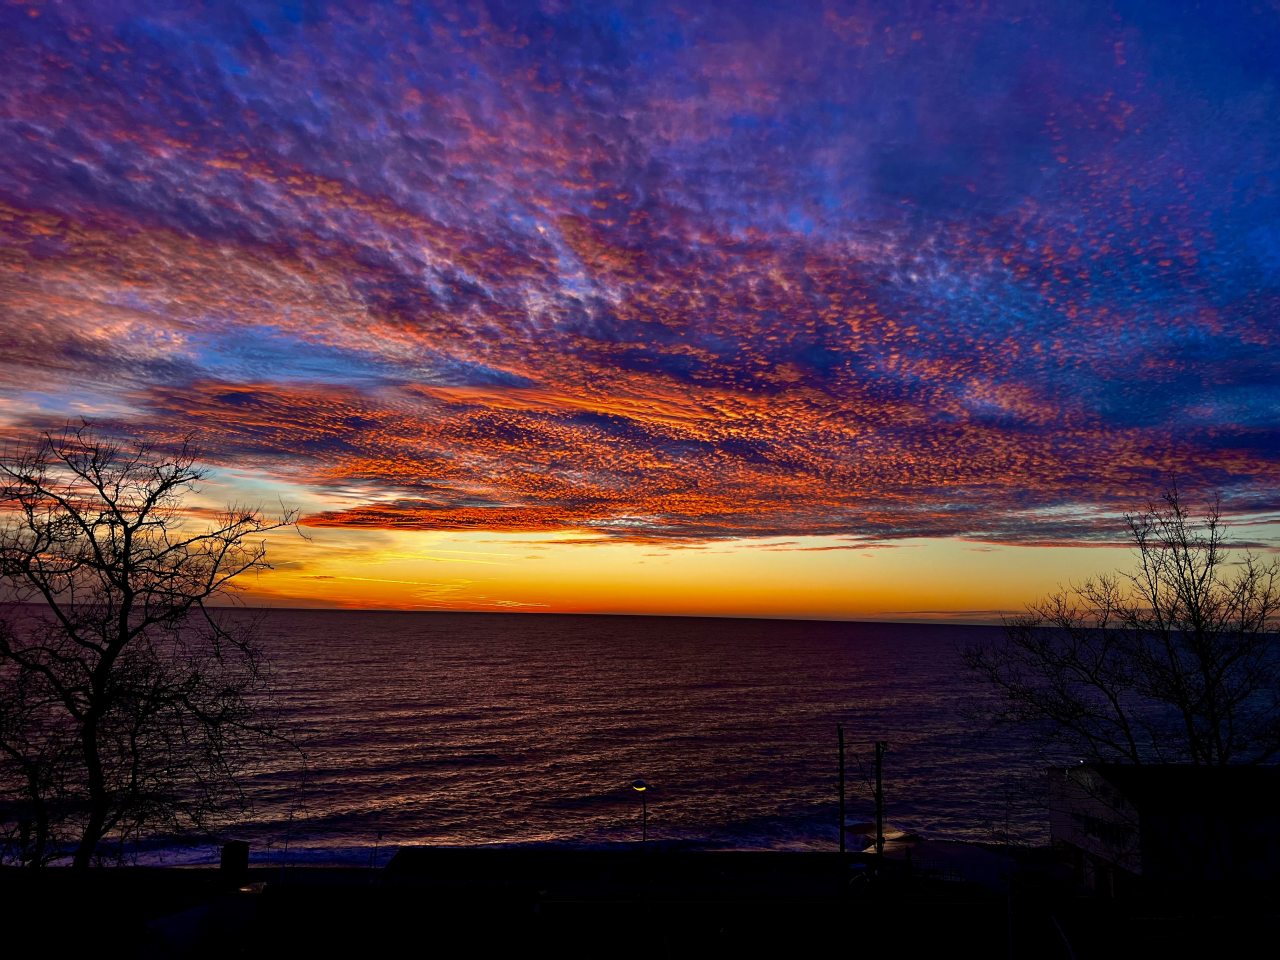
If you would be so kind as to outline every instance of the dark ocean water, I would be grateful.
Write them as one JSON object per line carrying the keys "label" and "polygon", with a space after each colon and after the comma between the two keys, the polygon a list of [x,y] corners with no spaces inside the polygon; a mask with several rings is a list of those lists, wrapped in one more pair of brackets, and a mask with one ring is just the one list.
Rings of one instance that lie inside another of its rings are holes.
{"label": "dark ocean water", "polygon": [[[871,817],[872,741],[889,741],[885,770],[887,819],[895,826],[933,836],[987,840],[1007,829],[1034,837],[1041,815],[1018,805],[1030,751],[1007,733],[994,734],[967,718],[988,694],[964,674],[957,649],[987,627],[624,617],[276,611],[265,614],[264,636],[279,673],[286,719],[307,757],[305,768],[293,755],[272,756],[248,784],[257,804],[252,817],[226,833],[251,840],[255,861],[302,861],[367,862],[375,844],[381,861],[400,844],[566,843],[596,845],[639,839],[640,798],[628,785],[638,776],[648,781],[649,838],[709,847],[835,849],[837,842],[837,722],[846,726],[849,820]],[[206,860],[212,848],[165,846],[147,859]]]}

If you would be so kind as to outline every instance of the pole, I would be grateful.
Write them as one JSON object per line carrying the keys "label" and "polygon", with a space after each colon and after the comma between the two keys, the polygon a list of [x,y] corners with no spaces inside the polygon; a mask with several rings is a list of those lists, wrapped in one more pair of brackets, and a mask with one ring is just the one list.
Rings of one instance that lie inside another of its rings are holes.
{"label": "pole", "polygon": [[882,770],[884,753],[887,748],[887,743],[883,741],[875,741],[875,803],[876,835],[875,844],[877,856],[882,858],[884,843],[884,804]]}
{"label": "pole", "polygon": [[838,740],[839,766],[838,784],[839,800],[839,851],[842,856],[846,853],[846,813],[845,766],[845,747],[843,725],[837,724]]}
{"label": "pole", "polygon": [[642,801],[642,847],[647,844],[647,792],[649,785],[642,779],[635,779],[631,785],[632,789],[640,794]]}

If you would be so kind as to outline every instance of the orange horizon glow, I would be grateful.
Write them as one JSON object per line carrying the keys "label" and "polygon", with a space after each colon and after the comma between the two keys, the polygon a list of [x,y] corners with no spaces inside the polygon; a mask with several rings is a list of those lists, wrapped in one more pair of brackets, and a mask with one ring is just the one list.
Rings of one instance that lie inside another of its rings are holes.
{"label": "orange horizon glow", "polygon": [[507,534],[339,531],[312,531],[308,541],[274,535],[268,556],[280,566],[242,585],[242,600],[251,605],[376,610],[536,613],[992,623],[1064,584],[1127,566],[1130,551],[1120,546],[1074,547],[996,546],[957,540],[911,540],[893,544],[855,545],[832,538],[661,546]]}

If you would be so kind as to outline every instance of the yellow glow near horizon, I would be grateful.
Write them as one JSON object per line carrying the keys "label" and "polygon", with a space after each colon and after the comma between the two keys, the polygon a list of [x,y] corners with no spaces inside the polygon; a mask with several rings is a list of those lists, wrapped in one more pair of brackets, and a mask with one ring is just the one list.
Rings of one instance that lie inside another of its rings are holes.
{"label": "yellow glow near horizon", "polygon": [[[1062,587],[1100,573],[1132,569],[1133,554],[1127,546],[1022,546],[989,544],[957,539],[912,539],[860,545],[838,537],[745,539],[686,544],[639,543],[609,540],[587,533],[530,534],[485,532],[409,531],[347,527],[275,530],[268,539],[268,558],[275,569],[239,583],[245,602],[270,606],[429,610],[993,622]],[[225,502],[269,504],[275,500],[314,511],[334,501],[306,487],[271,483],[223,471],[209,478],[195,503],[208,509]],[[1271,516],[1237,520],[1239,532],[1255,542],[1280,543],[1280,527]]]}
{"label": "yellow glow near horizon", "polygon": [[434,610],[509,611],[858,619],[996,620],[1065,583],[1128,565],[1129,551],[1114,547],[1090,548],[995,546],[956,540],[912,540],[848,549],[848,542],[830,538],[777,541],[736,541],[680,546],[582,541],[583,537],[504,534],[337,530],[308,530],[309,540],[276,533],[269,554],[276,568],[247,584],[246,600],[276,605]]}

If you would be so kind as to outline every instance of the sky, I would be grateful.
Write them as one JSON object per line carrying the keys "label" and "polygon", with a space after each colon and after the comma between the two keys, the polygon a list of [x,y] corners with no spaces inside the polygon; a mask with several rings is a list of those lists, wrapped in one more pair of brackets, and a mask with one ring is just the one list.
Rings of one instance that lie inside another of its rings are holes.
{"label": "sky", "polygon": [[245,586],[253,602],[349,607],[990,620],[1072,580],[1127,564],[1122,515],[1146,506],[1172,478],[1195,497],[1221,496],[1240,540],[1270,549],[1280,542],[1280,13],[1277,3],[560,2],[0,2],[0,431],[10,442],[85,417],[108,433],[170,443],[192,434],[210,471],[202,499],[300,509],[300,528],[272,537],[273,571]]}

